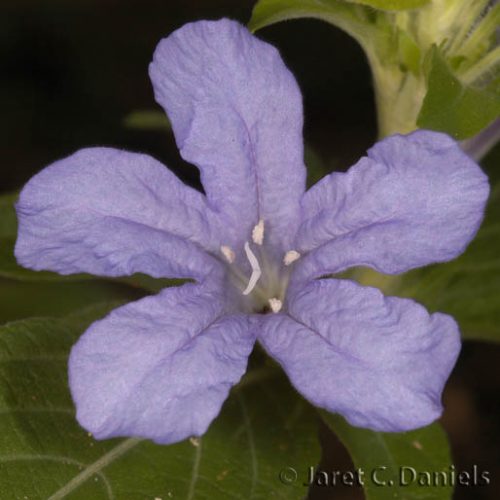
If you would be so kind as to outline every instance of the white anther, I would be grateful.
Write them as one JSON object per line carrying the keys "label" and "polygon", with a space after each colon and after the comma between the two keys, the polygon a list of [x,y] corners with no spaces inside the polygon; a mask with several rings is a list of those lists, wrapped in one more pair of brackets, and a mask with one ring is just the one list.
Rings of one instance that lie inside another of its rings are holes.
{"label": "white anther", "polygon": [[249,243],[245,241],[244,249],[247,257],[250,263],[252,271],[248,284],[246,288],[243,292],[243,295],[247,295],[253,290],[257,283],[261,275],[261,269],[258,261],[256,257],[250,248]]}
{"label": "white anther", "polygon": [[284,255],[283,262],[285,266],[288,266],[297,260],[301,257],[300,253],[294,250],[290,250]]}
{"label": "white anther", "polygon": [[233,250],[228,246],[226,245],[221,245],[220,250],[226,259],[230,264],[234,262],[235,260],[235,254]]}
{"label": "white anther", "polygon": [[254,243],[258,245],[262,245],[263,244],[264,236],[264,222],[261,218],[256,226],[254,226],[252,233],[252,239]]}
{"label": "white anther", "polygon": [[200,439],[194,436],[189,438],[190,443],[195,447],[199,447],[200,443]]}
{"label": "white anther", "polygon": [[282,301],[276,298],[272,298],[268,300],[270,306],[273,313],[276,313],[280,311],[282,307]]}

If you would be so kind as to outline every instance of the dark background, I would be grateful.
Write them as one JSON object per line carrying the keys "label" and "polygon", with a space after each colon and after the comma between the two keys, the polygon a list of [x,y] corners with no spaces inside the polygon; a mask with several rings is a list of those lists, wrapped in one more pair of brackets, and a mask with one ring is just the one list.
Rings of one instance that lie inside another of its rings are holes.
{"label": "dark background", "polygon": [[[149,152],[174,169],[181,163],[174,142],[163,133],[129,131],[123,128],[123,117],[137,109],[160,109],[154,102],[147,70],[154,48],[160,39],[188,21],[228,17],[248,22],[254,1],[206,0],[152,0],[140,2],[129,0],[52,0],[41,3],[36,1],[2,0],[0,23],[0,56],[2,71],[0,86],[2,172],[1,190],[16,189],[43,166],[84,146],[99,144]],[[296,76],[304,93],[306,116],[306,139],[323,155],[347,167],[370,145],[376,135],[372,93],[368,69],[362,51],[347,35],[319,21],[296,21],[277,25],[261,31],[259,35],[279,47],[285,60]]]}
{"label": "dark background", "polygon": [[[165,163],[191,184],[197,185],[197,172],[180,159],[172,136],[162,131],[141,131],[124,127],[123,120],[132,110],[160,109],[154,102],[147,70],[155,46],[160,39],[187,21],[228,17],[248,22],[254,1],[236,0],[68,0],[0,0],[0,192],[16,191],[36,172],[48,164],[84,146],[105,145],[149,153]],[[259,31],[257,35],[277,46],[298,81],[304,96],[306,142],[319,156],[329,169],[345,169],[357,159],[376,138],[375,114],[369,69],[361,49],[347,35],[328,25],[315,20],[300,20],[281,24]],[[500,351],[497,345],[470,342],[465,345],[459,362],[445,392],[446,413],[442,419],[451,439],[454,462],[457,468],[468,470],[475,464],[482,470],[489,470],[494,484],[490,487],[456,488],[455,499],[499,499],[498,474],[500,468],[498,415],[500,382],[498,375]],[[326,470],[352,467],[345,451],[335,437],[323,429],[320,433],[326,450],[324,464]],[[362,498],[361,491],[345,488],[327,488],[313,492],[313,498]],[[7,287],[5,279],[0,286]]]}

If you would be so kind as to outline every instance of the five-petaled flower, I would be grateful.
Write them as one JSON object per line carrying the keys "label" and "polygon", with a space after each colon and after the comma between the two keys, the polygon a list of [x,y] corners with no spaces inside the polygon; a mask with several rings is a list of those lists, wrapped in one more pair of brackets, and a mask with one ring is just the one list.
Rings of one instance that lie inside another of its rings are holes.
{"label": "five-petaled flower", "polygon": [[42,170],[24,187],[17,205],[19,232],[15,253],[22,266],[67,274],[83,272],[115,277],[140,272],[156,277],[188,278],[194,281],[120,307],[90,326],[71,352],[68,377],[80,424],[99,438],[134,435],[166,444],[204,433],[219,411],[232,386],[241,379],[256,339],[281,365],[297,390],[313,404],[344,415],[351,424],[383,431],[403,431],[428,424],[441,415],[441,393],[460,349],[459,331],[453,318],[439,313],[430,315],[413,300],[382,296],[380,291],[346,280],[325,277],[360,264],[391,274],[454,258],[463,251],[480,226],[489,189],[485,175],[446,134],[424,131],[381,140],[348,172],[328,175],[306,193],[302,138],[302,101],[296,82],[273,47],[255,37],[235,21],[189,23],[159,43],[149,70],[157,100],[169,115],[182,157],[200,168],[205,194],[184,185],[166,168],[149,156],[104,148],[84,149]]}

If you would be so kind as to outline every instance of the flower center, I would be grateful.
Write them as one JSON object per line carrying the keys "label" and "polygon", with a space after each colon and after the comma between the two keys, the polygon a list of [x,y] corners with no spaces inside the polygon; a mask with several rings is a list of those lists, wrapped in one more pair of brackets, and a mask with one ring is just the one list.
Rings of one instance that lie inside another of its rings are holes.
{"label": "flower center", "polygon": [[294,250],[290,250],[283,255],[281,262],[275,263],[276,258],[270,259],[264,245],[265,227],[265,222],[261,219],[254,227],[252,231],[252,242],[246,241],[243,248],[246,260],[250,268],[250,274],[241,271],[236,264],[237,256],[233,249],[225,245],[220,246],[220,250],[229,265],[230,274],[241,296],[244,310],[256,313],[278,313],[283,307],[290,271],[289,266],[300,258],[300,253]]}

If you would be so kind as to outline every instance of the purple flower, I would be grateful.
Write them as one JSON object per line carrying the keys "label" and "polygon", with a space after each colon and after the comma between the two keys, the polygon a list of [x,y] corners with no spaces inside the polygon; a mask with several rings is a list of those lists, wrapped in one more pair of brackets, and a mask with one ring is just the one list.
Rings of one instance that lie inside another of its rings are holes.
{"label": "purple flower", "polygon": [[303,158],[301,93],[275,48],[257,39],[235,21],[189,23],[159,43],[149,70],[157,100],[168,113],[182,157],[199,167],[206,195],[182,184],[167,168],[149,156],[104,148],[85,149],[44,169],[23,188],[18,205],[19,231],[15,254],[24,267],[52,270],[64,274],[85,272],[103,276],[121,276],[140,272],[156,277],[190,278],[195,281],[118,308],[89,328],[72,350],[69,363],[70,384],[80,424],[99,438],[134,435],[167,444],[205,433],[230,391],[246,371],[247,359],[256,340],[279,362],[298,391],[315,405],[344,415],[351,424],[383,431],[404,431],[429,424],[441,415],[441,393],[460,349],[459,330],[453,318],[439,313],[430,315],[412,300],[383,296],[381,292],[348,280],[320,278],[361,264],[389,274],[452,259],[462,253],[480,226],[489,189],[487,179],[476,164],[445,134],[421,131],[380,141],[348,172],[328,175],[306,193]]}

